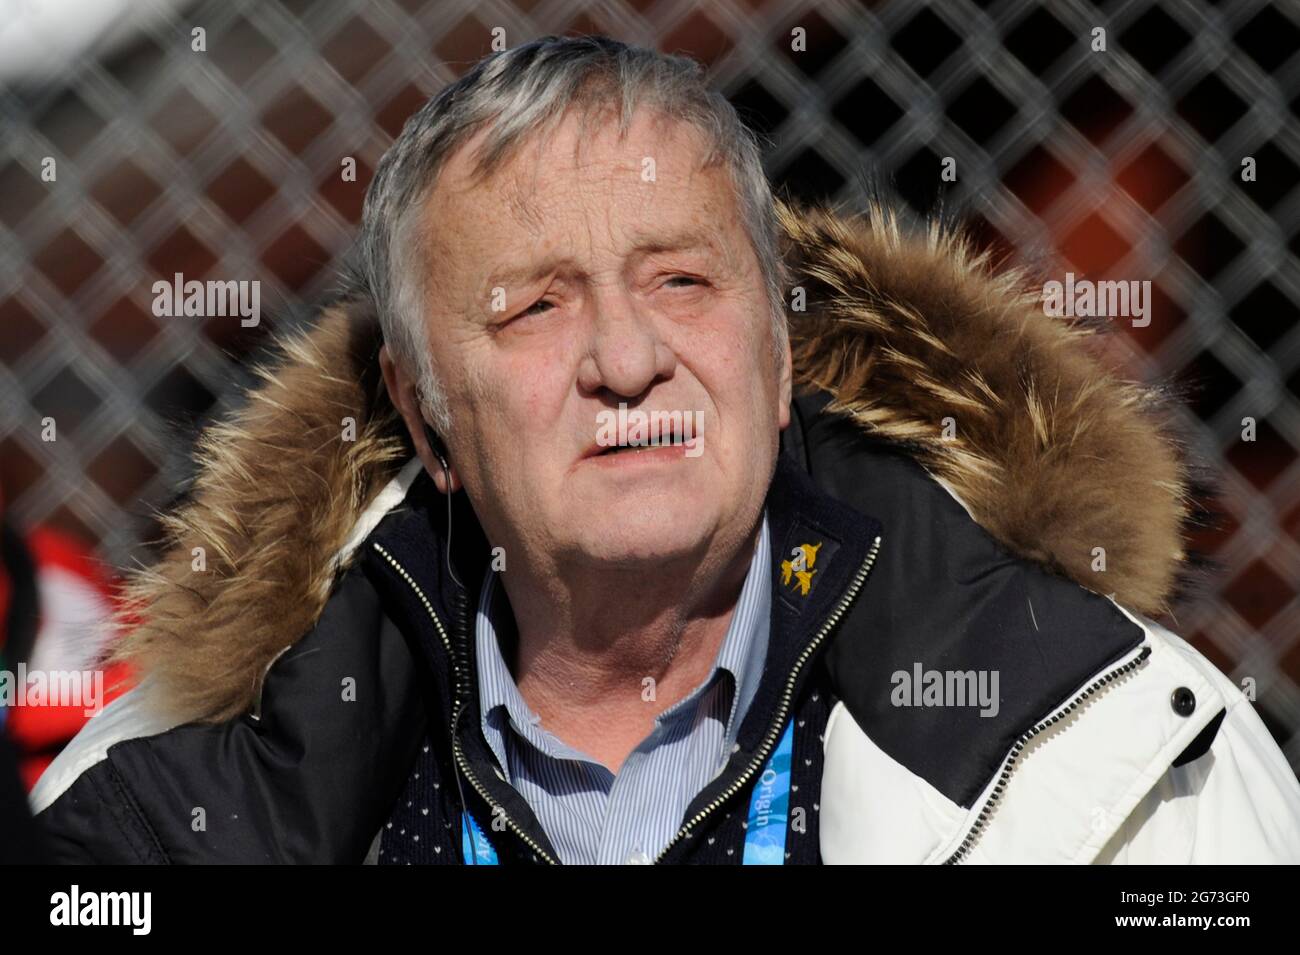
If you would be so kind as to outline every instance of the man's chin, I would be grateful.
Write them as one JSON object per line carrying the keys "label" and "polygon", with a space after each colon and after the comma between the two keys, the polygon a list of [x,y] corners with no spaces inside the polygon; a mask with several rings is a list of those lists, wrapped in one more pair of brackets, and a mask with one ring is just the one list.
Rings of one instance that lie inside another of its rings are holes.
{"label": "man's chin", "polygon": [[580,549],[592,563],[607,568],[644,568],[650,570],[684,558],[698,558],[708,547],[708,523],[681,515],[676,518],[666,517],[660,512],[642,513],[632,508],[621,515],[587,515],[595,518],[580,536]]}
{"label": "man's chin", "polygon": [[716,485],[716,475],[680,461],[670,465],[631,466],[607,472],[593,468],[577,475],[567,483],[561,492],[582,503],[582,513],[574,517],[588,522],[603,522],[615,527],[626,521],[645,529],[651,524],[671,519],[685,509],[699,509],[702,490]]}

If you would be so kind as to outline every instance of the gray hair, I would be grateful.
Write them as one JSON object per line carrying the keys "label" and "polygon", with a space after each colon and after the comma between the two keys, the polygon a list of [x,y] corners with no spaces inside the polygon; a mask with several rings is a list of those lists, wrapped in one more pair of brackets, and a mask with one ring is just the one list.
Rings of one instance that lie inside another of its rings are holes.
{"label": "gray hair", "polygon": [[787,276],[782,256],[774,196],[762,166],[758,141],[723,95],[706,87],[701,65],[692,59],[627,45],[603,36],[569,37],[549,36],[482,58],[469,72],[434,96],[411,118],[381,160],[366,195],[358,253],[358,277],[372,295],[387,345],[396,362],[415,375],[421,407],[442,434],[450,428],[450,410],[432,363],[424,314],[427,236],[421,213],[443,163],[484,125],[496,120],[475,153],[474,175],[481,178],[499,168],[528,139],[557,123],[573,105],[581,107],[584,125],[599,108],[619,105],[619,136],[625,136],[638,106],[645,102],[668,119],[687,122],[703,133],[710,147],[704,165],[724,163],[730,173],[744,224],[764,278],[771,314],[774,352],[779,355],[787,338],[783,291]]}

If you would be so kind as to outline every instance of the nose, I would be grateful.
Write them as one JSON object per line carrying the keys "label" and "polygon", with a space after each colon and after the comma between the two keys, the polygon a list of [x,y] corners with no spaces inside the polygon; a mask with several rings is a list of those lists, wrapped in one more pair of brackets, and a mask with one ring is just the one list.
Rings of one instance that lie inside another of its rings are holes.
{"label": "nose", "polygon": [[670,378],[675,370],[676,357],[662,338],[652,318],[639,310],[626,290],[605,289],[591,297],[593,313],[589,346],[578,367],[578,383],[584,394],[593,395],[605,391],[620,397],[632,398],[641,395],[657,380]]}

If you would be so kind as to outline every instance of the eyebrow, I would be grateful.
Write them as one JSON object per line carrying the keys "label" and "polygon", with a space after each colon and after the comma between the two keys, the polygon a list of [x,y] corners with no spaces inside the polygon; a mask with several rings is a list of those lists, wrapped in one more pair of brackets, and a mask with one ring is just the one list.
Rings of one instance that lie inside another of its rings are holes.
{"label": "eyebrow", "polygon": [[[666,234],[635,233],[636,242],[633,251],[644,255],[698,248],[714,248],[715,244],[709,233],[698,229],[686,229]],[[568,259],[562,255],[551,255],[537,263],[505,269],[495,272],[488,278],[489,287],[529,285],[559,269]]]}
{"label": "eyebrow", "polygon": [[566,259],[562,256],[551,256],[536,264],[510,268],[496,272],[489,277],[488,281],[489,287],[529,285],[556,270]]}
{"label": "eyebrow", "polygon": [[684,249],[706,247],[712,248],[715,244],[713,237],[709,232],[694,228],[687,228],[664,235],[638,233],[639,239],[634,251],[651,254],[668,251],[678,251]]}

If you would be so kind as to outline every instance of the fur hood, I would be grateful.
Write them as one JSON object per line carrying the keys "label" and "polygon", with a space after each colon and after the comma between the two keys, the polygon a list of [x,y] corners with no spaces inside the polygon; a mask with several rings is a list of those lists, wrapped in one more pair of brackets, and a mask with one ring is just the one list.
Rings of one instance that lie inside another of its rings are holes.
{"label": "fur hood", "polygon": [[[1181,538],[1189,513],[1186,471],[1156,391],[1117,380],[1099,363],[1093,330],[1046,315],[1026,272],[994,270],[961,233],[935,224],[923,233],[907,234],[890,211],[875,204],[861,216],[781,205],[791,283],[806,290],[806,310],[789,315],[796,385],[830,392],[833,410],[849,415],[871,438],[902,447],[959,496],[973,517],[1008,549],[1088,586],[1094,548],[1103,546],[1116,601],[1148,615],[1165,611],[1185,559]],[[283,342],[278,364],[257,370],[260,381],[236,415],[208,429],[197,444],[198,471],[188,503],[164,520],[168,546],[158,563],[129,577],[121,639],[115,656],[148,677],[155,705],[181,722],[228,719],[251,708],[270,663],[312,627],[328,599],[341,554],[362,511],[412,454],[401,420],[387,398],[378,368],[379,329],[370,308],[355,300],[325,308],[314,327]],[[348,418],[355,420],[355,440],[340,440]],[[944,439],[944,418],[954,419],[955,436]]]}

